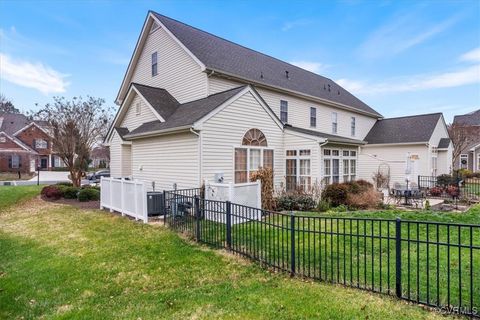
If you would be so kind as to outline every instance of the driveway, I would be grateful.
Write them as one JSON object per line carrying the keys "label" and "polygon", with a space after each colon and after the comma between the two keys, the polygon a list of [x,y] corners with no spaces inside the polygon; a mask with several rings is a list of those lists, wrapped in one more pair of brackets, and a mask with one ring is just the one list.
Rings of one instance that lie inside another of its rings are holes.
{"label": "driveway", "polygon": [[[47,182],[51,183],[58,182],[71,182],[68,178],[69,172],[55,171],[40,171],[40,182]],[[37,181],[37,177],[36,176],[29,180],[30,181]]]}

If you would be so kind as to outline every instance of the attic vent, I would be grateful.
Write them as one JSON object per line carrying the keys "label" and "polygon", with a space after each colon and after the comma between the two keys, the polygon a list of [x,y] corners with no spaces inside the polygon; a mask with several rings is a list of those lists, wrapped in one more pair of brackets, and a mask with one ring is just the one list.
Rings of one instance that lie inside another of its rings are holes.
{"label": "attic vent", "polygon": [[337,94],[340,95],[340,91],[338,89]]}
{"label": "attic vent", "polygon": [[264,77],[263,72],[261,72],[260,77],[262,80]]}
{"label": "attic vent", "polygon": [[289,71],[285,71],[286,78],[289,79]]}
{"label": "attic vent", "polygon": [[159,25],[157,22],[153,22],[152,26],[150,30],[150,33],[152,33],[161,27]]}

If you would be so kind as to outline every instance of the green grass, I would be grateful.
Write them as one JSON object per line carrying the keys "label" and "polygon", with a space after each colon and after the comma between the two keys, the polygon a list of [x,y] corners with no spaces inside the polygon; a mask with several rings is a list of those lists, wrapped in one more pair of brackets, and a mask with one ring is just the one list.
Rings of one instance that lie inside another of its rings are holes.
{"label": "green grass", "polygon": [[[140,224],[118,216],[96,210],[86,211],[68,206],[49,204],[36,198],[0,212],[0,319],[120,319],[323,319],[442,319],[440,315],[389,297],[333,285],[290,278],[282,273],[272,273],[241,259],[191,243],[164,227]],[[17,199],[32,197],[30,189],[19,189]],[[9,197],[2,197],[1,206],[8,208],[3,202]],[[19,190],[24,190],[25,197],[18,196]]]}
{"label": "green grass", "polygon": [[[474,296],[473,307],[480,309],[480,240],[480,205],[464,213],[448,213],[417,211],[371,211],[321,214],[315,213],[306,213],[304,218],[295,218],[295,260],[297,273],[331,282],[380,291],[386,293],[395,294],[395,222],[362,220],[361,218],[392,219],[399,217],[403,220],[402,225],[402,293],[405,298],[443,305],[460,305],[470,307],[470,297]],[[232,226],[232,243],[233,249],[286,270],[290,270],[291,250],[290,216],[273,215],[265,219],[265,223],[251,222]],[[225,225],[202,219],[201,224],[201,238],[205,242],[217,247],[225,246]],[[434,222],[474,224],[478,227],[450,227],[443,225],[430,225],[410,223],[406,221],[430,221]],[[177,229],[194,231],[193,221],[176,224]],[[471,245],[478,247],[472,251],[464,247],[458,249],[458,244],[465,246]],[[450,243],[450,248],[444,245],[437,245],[431,242]],[[346,218],[360,218],[357,220],[342,220],[335,217]],[[473,282],[473,291],[470,285],[470,278]],[[470,257],[473,263],[473,269],[470,263]],[[428,240],[429,244],[423,243]]]}
{"label": "green grass", "polygon": [[0,211],[5,210],[9,207],[13,205],[21,203],[21,202],[32,198],[38,195],[40,191],[43,186],[39,186],[33,185],[35,186],[0,186]]}
{"label": "green grass", "polygon": [[34,175],[35,174],[27,173],[22,173],[20,179],[18,179],[18,173],[14,173],[4,172],[2,173],[0,173],[0,181],[10,181],[23,180],[27,180],[31,179]]}

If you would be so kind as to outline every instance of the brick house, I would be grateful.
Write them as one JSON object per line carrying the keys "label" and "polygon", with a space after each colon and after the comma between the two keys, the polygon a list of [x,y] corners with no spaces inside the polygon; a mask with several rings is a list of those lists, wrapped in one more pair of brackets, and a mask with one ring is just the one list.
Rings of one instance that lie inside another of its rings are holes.
{"label": "brick house", "polygon": [[469,134],[466,146],[460,151],[460,155],[454,166],[455,169],[467,169],[476,172],[480,171],[480,109],[463,115],[456,115],[454,118],[454,124],[464,126],[469,129],[468,134]]}
{"label": "brick house", "polygon": [[43,170],[50,170],[55,167],[62,167],[64,166],[59,157],[54,154],[52,146],[52,142],[44,123],[40,121],[30,121],[24,114],[16,114],[2,113],[0,116],[0,172],[21,172],[25,173],[35,171],[38,165]]}

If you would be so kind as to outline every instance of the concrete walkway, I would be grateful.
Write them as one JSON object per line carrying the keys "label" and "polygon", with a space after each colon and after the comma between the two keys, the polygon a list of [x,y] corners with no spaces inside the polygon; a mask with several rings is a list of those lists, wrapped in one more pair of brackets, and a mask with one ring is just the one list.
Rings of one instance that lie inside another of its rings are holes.
{"label": "concrete walkway", "polygon": [[[71,181],[68,178],[69,172],[53,171],[40,171],[39,178],[40,176],[40,182],[49,181],[49,182],[53,181],[58,182],[67,182]],[[36,176],[29,180],[30,181],[37,181],[37,176]]]}

